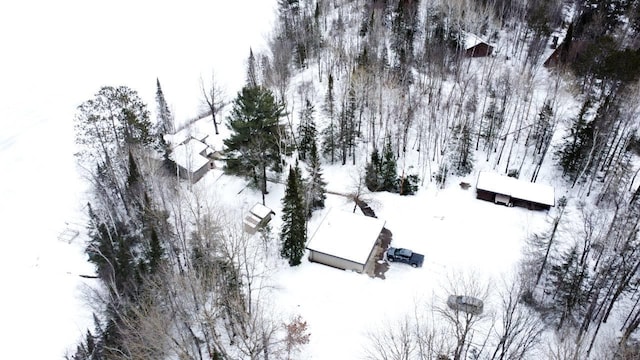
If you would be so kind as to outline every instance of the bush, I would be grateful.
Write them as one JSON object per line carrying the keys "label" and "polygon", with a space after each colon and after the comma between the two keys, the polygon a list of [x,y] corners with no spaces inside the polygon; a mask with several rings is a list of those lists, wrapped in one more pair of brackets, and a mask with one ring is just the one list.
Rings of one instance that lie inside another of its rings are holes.
{"label": "bush", "polygon": [[399,177],[396,181],[396,186],[397,192],[401,195],[413,195],[417,192],[418,188],[419,177],[415,174],[411,174],[406,177]]}

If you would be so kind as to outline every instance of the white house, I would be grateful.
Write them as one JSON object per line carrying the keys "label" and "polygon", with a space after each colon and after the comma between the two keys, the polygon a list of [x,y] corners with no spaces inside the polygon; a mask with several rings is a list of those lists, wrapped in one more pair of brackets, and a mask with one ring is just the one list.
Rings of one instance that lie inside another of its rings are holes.
{"label": "white house", "polygon": [[208,170],[214,168],[214,162],[211,156],[213,150],[206,144],[199,140],[191,138],[181,144],[173,148],[169,158],[174,161],[177,166],[178,175],[182,178],[187,179],[193,183],[195,183],[201,179]]}
{"label": "white house", "polygon": [[306,246],[309,251],[309,260],[344,270],[351,270],[362,273],[371,257],[379,236],[385,224],[384,220],[355,213],[330,210]]}

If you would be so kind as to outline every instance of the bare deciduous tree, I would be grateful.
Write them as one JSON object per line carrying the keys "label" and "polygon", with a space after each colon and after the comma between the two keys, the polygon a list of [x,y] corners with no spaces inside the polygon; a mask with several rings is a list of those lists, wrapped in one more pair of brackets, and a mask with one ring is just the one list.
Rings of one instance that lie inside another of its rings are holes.
{"label": "bare deciduous tree", "polygon": [[[446,323],[451,330],[455,341],[453,356],[454,360],[466,359],[466,355],[470,348],[473,334],[479,324],[488,320],[490,316],[485,309],[480,313],[467,312],[462,309],[454,309],[447,306],[446,299],[435,306],[435,310]],[[481,281],[475,273],[454,273],[447,276],[447,282],[444,288],[445,293],[451,295],[462,295],[476,298],[486,304],[489,294],[489,286]],[[472,350],[477,353],[482,351],[482,347]]]}
{"label": "bare deciduous tree", "polygon": [[436,326],[437,322],[427,313],[422,310],[426,306],[416,306],[414,313],[405,316],[393,322],[382,323],[378,329],[367,333],[369,342],[364,350],[365,358],[369,360],[436,360],[448,359],[448,355],[451,351],[445,330]]}
{"label": "bare deciduous tree", "polygon": [[576,338],[571,332],[570,330],[562,330],[554,335],[547,344],[546,357],[544,358],[551,360],[578,360],[587,358],[586,345],[580,338]]}
{"label": "bare deciduous tree", "polygon": [[522,301],[522,297],[526,291],[519,277],[509,280],[503,279],[502,284],[502,288],[498,290],[501,301],[501,308],[499,312],[499,326],[495,331],[498,341],[491,359],[508,360],[524,359],[529,354],[536,349],[545,328],[543,323],[538,314],[524,305]]}
{"label": "bare deciduous tree", "polygon": [[208,112],[210,112],[216,135],[218,136],[219,132],[218,125],[221,123],[216,119],[216,115],[223,109],[226,104],[224,99],[225,95],[223,90],[217,82],[215,77],[215,73],[212,72],[210,82],[206,83],[201,76],[200,81],[201,89],[203,96],[203,102],[206,106]]}

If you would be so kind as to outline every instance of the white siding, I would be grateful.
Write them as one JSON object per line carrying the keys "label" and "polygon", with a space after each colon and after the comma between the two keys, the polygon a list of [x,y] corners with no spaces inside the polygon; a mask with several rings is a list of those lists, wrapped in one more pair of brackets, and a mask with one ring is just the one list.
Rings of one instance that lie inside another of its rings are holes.
{"label": "white siding", "polygon": [[330,255],[315,251],[311,251],[309,256],[309,260],[315,262],[345,270],[352,270],[361,273],[364,271],[365,264],[361,264],[351,261]]}

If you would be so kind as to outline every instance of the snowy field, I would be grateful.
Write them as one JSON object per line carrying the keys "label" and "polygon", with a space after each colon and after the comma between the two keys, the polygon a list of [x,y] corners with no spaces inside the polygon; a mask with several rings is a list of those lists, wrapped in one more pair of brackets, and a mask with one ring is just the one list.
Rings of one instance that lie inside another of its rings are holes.
{"label": "snowy field", "polygon": [[[425,255],[424,267],[415,269],[406,264],[394,263],[385,274],[386,279],[371,278],[367,275],[333,268],[307,260],[308,252],[299,267],[289,267],[284,260],[276,263],[271,282],[274,289],[271,301],[280,317],[285,320],[299,314],[309,324],[310,342],[303,355],[303,359],[362,359],[369,341],[368,333],[393,324],[403,317],[412,315],[417,308],[429,313],[435,307],[445,307],[448,282],[456,276],[471,276],[490,288],[489,300],[485,305],[485,312],[491,316],[500,310],[498,293],[504,280],[514,275],[527,235],[549,228],[549,211],[533,211],[517,207],[507,207],[476,199],[474,189],[480,169],[488,170],[491,164],[479,161],[477,170],[465,177],[450,177],[444,190],[428,180],[415,196],[401,196],[389,193],[367,193],[363,197],[374,210],[378,218],[386,221],[385,227],[393,233],[391,246],[408,248]],[[242,212],[261,200],[260,192],[245,186],[246,181],[227,175],[216,169],[206,174],[193,188],[195,192],[204,194],[215,203]],[[328,192],[347,194],[355,191],[357,174],[362,170],[356,166],[324,165],[323,170]],[[353,211],[354,203],[341,195],[328,195],[325,209],[315,212],[308,226],[309,237],[315,232],[328,211]],[[270,223],[276,239],[281,223],[281,200],[284,196],[284,184],[269,183],[266,205],[277,213]],[[353,236],[354,228],[344,227],[342,238],[346,243]],[[463,181],[473,185],[466,191],[458,184]],[[199,130],[209,126],[206,120],[197,123]],[[478,335],[487,330],[480,326]],[[489,320],[483,323],[488,327],[492,324]],[[286,179],[286,171],[281,178]]]}
{"label": "snowy field", "polygon": [[[425,255],[424,267],[416,269],[404,264],[394,263],[386,273],[385,280],[351,272],[343,271],[305,260],[296,268],[283,267],[278,270],[274,280],[276,289],[274,302],[283,314],[299,314],[308,322],[311,339],[304,358],[317,359],[356,359],[362,357],[367,343],[367,333],[413,313],[417,305],[425,311],[431,311],[431,305],[443,306],[449,294],[444,291],[451,276],[475,274],[480,282],[491,285],[490,301],[484,307],[490,314],[497,305],[496,292],[503,278],[512,274],[521,253],[526,235],[544,228],[547,224],[547,211],[531,211],[521,208],[510,208],[475,199],[475,189],[462,190],[458,185],[459,181],[452,180],[446,189],[438,190],[433,183],[414,196],[402,197],[396,194],[378,193],[367,196],[378,217],[386,221],[386,226],[393,234],[392,246],[406,247]],[[326,209],[315,214],[309,226],[309,233],[313,232],[329,209],[353,211],[353,203],[340,196],[328,195]],[[282,185],[271,184],[266,204],[278,214],[272,224],[275,229],[280,222],[280,200],[285,193]],[[248,192],[243,202],[247,207],[260,199],[259,193]],[[334,180],[327,176],[329,190],[338,190],[332,186],[344,183],[344,175]],[[353,230],[345,227],[343,237],[347,242]],[[471,174],[466,180],[475,183]]]}
{"label": "snowy field", "polygon": [[73,120],[78,104],[92,97],[103,85],[126,85],[137,91],[153,113],[155,109],[156,77],[160,80],[166,99],[179,122],[195,116],[200,110],[200,78],[210,79],[212,70],[230,98],[244,84],[246,60],[251,46],[256,51],[262,50],[274,16],[276,0],[192,1],[181,2],[131,1],[90,2],[73,0],[51,1],[29,0],[0,4],[0,100],[0,168],[2,172],[0,187],[0,234],[4,244],[0,257],[0,280],[3,296],[0,308],[0,359],[60,359],[93,323],[83,297],[82,285],[93,280],[83,280],[77,275],[93,273],[93,269],[83,252],[82,235],[69,241],[75,232],[83,232],[85,223],[84,184],[74,159]]}
{"label": "snowy field", "polygon": [[[5,345],[0,352],[0,358],[61,358],[91,324],[90,312],[82,296],[82,288],[93,280],[83,280],[77,275],[93,273],[92,266],[86,262],[82,244],[85,219],[83,173],[75,166],[72,121],[77,106],[105,85],[126,85],[137,91],[153,112],[156,76],[160,81],[166,98],[178,121],[194,117],[199,111],[200,77],[209,80],[212,69],[231,100],[245,81],[245,60],[251,45],[256,52],[264,48],[265,39],[272,22],[276,0],[190,1],[173,5],[148,1],[136,2],[114,1],[100,5],[77,1],[27,1],[0,7],[0,32],[15,35],[0,37],[0,48],[4,55],[0,73],[0,167],[4,173],[0,185],[0,235],[6,244],[0,256],[0,276],[4,297],[0,312],[0,338]],[[548,226],[547,212],[505,207],[475,199],[474,186],[465,191],[457,185],[462,180],[474,185],[479,170],[492,165],[479,160],[477,169],[464,179],[450,178],[444,190],[427,180],[416,196],[403,197],[387,193],[367,194],[366,199],[393,235],[393,246],[409,248],[426,256],[422,269],[393,263],[384,280],[338,270],[304,260],[301,266],[293,268],[285,266],[275,268],[273,302],[284,316],[299,314],[308,322],[311,341],[305,352],[305,359],[357,359],[363,356],[367,333],[394,319],[412,313],[416,306],[442,306],[448,294],[444,290],[448,275],[459,273],[476,273],[480,282],[496,285],[513,271],[527,235]],[[195,188],[209,188],[222,201],[238,209],[247,209],[262,199],[258,192],[244,188],[244,182],[213,170]],[[323,167],[328,190],[348,194],[355,186],[353,178],[360,170],[349,166]],[[353,203],[340,196],[329,194],[326,209],[315,214],[308,227],[312,234],[329,209],[352,211]],[[271,227],[279,229],[284,185],[271,184],[265,203],[277,212]],[[490,313],[498,304],[490,298],[484,309]],[[79,237],[58,236],[64,231],[81,233]],[[344,229],[345,242],[349,239],[351,229]]]}

